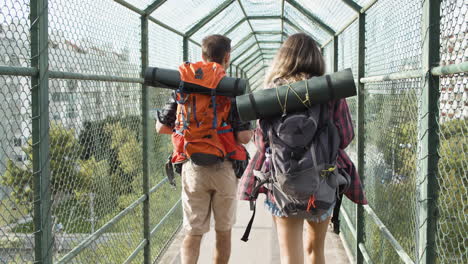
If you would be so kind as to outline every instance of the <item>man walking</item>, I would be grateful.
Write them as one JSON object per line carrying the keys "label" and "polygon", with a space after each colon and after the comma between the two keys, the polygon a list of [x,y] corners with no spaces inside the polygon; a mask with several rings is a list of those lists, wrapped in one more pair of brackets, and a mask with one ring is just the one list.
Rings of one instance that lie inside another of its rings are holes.
{"label": "man walking", "polygon": [[[246,164],[247,155],[245,149],[241,144],[249,143],[252,134],[249,122],[241,122],[238,116],[234,99],[222,96],[216,96],[214,90],[211,94],[186,94],[179,89],[158,114],[156,129],[158,133],[171,134],[174,147],[172,163],[181,170],[182,182],[182,200],[184,228],[186,232],[181,251],[182,263],[187,264],[197,264],[202,236],[210,230],[211,212],[215,220],[216,244],[213,263],[220,264],[228,263],[231,250],[231,230],[235,222],[237,205],[236,196],[238,179],[241,175]],[[186,63],[180,67],[182,81],[192,78],[196,82],[218,83],[224,75],[230,60],[231,40],[223,35],[211,35],[202,40],[202,53],[203,61],[194,64]]]}

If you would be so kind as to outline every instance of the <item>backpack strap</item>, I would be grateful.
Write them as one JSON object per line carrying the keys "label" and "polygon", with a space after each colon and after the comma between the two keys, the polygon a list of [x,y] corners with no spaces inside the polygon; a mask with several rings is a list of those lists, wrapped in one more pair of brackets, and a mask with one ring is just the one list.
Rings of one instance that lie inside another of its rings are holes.
{"label": "backpack strap", "polygon": [[251,219],[250,219],[245,231],[241,239],[242,241],[247,242],[249,239],[249,237],[253,223],[255,217],[256,211],[256,201],[250,201],[251,209],[253,212]]}
{"label": "backpack strap", "polygon": [[249,100],[252,107],[255,113],[257,118],[260,119],[262,118],[259,111],[256,101],[253,95],[253,93],[249,93]]}
{"label": "backpack strap", "polygon": [[[249,196],[250,204],[250,208],[253,213],[251,218],[241,239],[242,241],[246,242],[248,241],[251,230],[255,216],[256,212],[256,200],[258,196],[260,188],[265,184],[271,182],[271,178],[266,178],[266,179],[259,181],[258,185],[256,185]],[[258,181],[258,179],[256,176],[256,181]]]}
{"label": "backpack strap", "polygon": [[[325,126],[328,122],[329,117],[330,119],[330,114],[329,112],[330,110],[327,103],[321,105],[321,110],[320,108],[321,114],[319,124],[321,127]],[[329,98],[330,102],[334,97],[335,96],[334,91],[332,88],[331,79],[329,75],[325,75],[326,82],[327,82]]]}
{"label": "backpack strap", "polygon": [[239,83],[240,79],[238,78],[236,78],[234,85],[233,93],[236,97],[239,87]]}
{"label": "backpack strap", "polygon": [[335,97],[335,93],[332,87],[332,85],[330,75],[326,74],[328,75],[325,75],[325,78],[327,83],[329,95],[329,100],[333,100]]}
{"label": "backpack strap", "polygon": [[333,210],[333,215],[331,220],[333,227],[333,232],[337,234],[341,233],[340,232],[340,224],[339,215],[342,201],[343,195],[343,193],[339,193],[339,197],[336,202],[335,206]]}
{"label": "backpack strap", "polygon": [[217,128],[217,112],[216,95],[216,90],[214,89],[212,89],[211,94],[212,105],[213,111],[213,119],[212,128],[215,129]]}

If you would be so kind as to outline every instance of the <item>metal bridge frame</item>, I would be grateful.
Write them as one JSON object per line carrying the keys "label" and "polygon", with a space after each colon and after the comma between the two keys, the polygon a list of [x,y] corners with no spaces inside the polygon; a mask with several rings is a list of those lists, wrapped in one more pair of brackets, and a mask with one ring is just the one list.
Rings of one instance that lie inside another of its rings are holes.
{"label": "metal bridge frame", "polygon": [[[421,70],[397,72],[378,76],[365,76],[365,23],[366,11],[378,1],[372,1],[366,6],[362,7],[352,0],[341,0],[357,13],[342,29],[335,30],[308,11],[294,0],[281,0],[281,16],[247,16],[240,0],[226,0],[204,18],[186,32],[180,32],[150,15],[167,1],[157,0],[143,10],[123,0],[113,0],[141,16],[141,76],[137,78],[77,73],[49,70],[48,47],[48,0],[30,0],[31,42],[31,67],[18,67],[0,66],[0,75],[27,76],[31,77],[32,93],[32,130],[34,199],[35,255],[36,263],[48,264],[52,262],[52,248],[53,242],[51,222],[50,163],[48,100],[50,79],[70,79],[121,82],[141,84],[143,133],[143,195],[88,237],[58,261],[58,263],[67,263],[90,245],[117,222],[142,204],[144,229],[141,242],[125,262],[129,263],[143,250],[145,264],[151,263],[150,244],[151,238],[174,211],[180,207],[180,199],[157,226],[151,229],[149,211],[150,195],[160,188],[167,180],[163,180],[156,185],[150,188],[149,177],[150,144],[153,132],[149,120],[149,104],[148,89],[143,83],[144,70],[148,65],[148,23],[154,23],[178,35],[183,37],[183,58],[188,61],[188,49],[189,43],[201,46],[192,36],[212,19],[236,2],[240,5],[244,16],[241,20],[225,33],[226,36],[246,21],[252,31],[233,47],[238,48],[251,38],[255,38],[255,43],[241,51],[239,56],[258,46],[255,57],[238,61],[238,57],[232,59],[230,73],[236,68],[236,77],[248,79],[257,83],[262,79],[255,77],[268,66],[264,65],[251,74],[247,74],[272,50],[260,48],[262,43],[281,43],[287,35],[284,30],[284,23],[288,24],[298,31],[305,31],[285,17],[284,9],[285,2],[289,3],[313,23],[330,35],[329,40],[319,44],[322,48],[332,44],[333,52],[333,70],[338,71],[338,36],[357,20],[359,29],[358,44],[358,112],[357,117],[358,159],[357,164],[360,175],[364,179],[364,130],[365,106],[363,102],[365,91],[365,84],[369,83],[416,78],[425,80],[422,92],[422,102],[419,117],[418,133],[420,137],[421,152],[418,158],[418,169],[417,179],[419,188],[417,201],[418,223],[417,259],[413,261],[368,204],[356,206],[356,228],[352,224],[352,220],[342,207],[342,214],[356,242],[356,263],[372,263],[364,243],[364,214],[378,226],[383,236],[393,247],[404,263],[421,263],[432,264],[435,260],[435,237],[437,225],[436,207],[438,191],[436,176],[438,157],[437,152],[438,146],[437,125],[438,113],[437,104],[439,96],[438,86],[440,75],[468,72],[468,62],[446,66],[438,66],[440,0],[425,0],[423,6],[422,32],[428,32],[423,37],[423,66]],[[259,19],[281,19],[281,31],[254,31],[251,21]],[[257,36],[265,34],[277,34],[281,36],[281,41],[275,42],[259,41]]]}

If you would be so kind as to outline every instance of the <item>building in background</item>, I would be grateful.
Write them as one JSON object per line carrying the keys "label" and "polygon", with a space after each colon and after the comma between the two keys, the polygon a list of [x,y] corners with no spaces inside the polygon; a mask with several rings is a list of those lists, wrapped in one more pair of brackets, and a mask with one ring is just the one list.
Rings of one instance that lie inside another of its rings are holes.
{"label": "building in background", "polygon": [[[66,79],[49,79],[49,120],[60,123],[66,128],[73,129],[77,137],[83,127],[83,122],[101,120],[111,116],[140,115],[140,84],[94,81],[86,81]],[[117,50],[110,44],[95,44],[87,42],[84,48],[64,38],[60,32],[52,30],[49,42],[49,69],[55,71],[129,77],[134,70],[141,67],[129,60],[129,52],[125,48]],[[24,164],[26,157],[22,149],[31,137],[31,83],[29,77],[5,76],[0,76],[0,151],[0,176],[4,173],[8,158]],[[0,66],[30,66],[30,55],[29,36],[22,34],[16,34],[19,21],[8,24],[0,24]],[[3,192],[0,188],[0,198]]]}

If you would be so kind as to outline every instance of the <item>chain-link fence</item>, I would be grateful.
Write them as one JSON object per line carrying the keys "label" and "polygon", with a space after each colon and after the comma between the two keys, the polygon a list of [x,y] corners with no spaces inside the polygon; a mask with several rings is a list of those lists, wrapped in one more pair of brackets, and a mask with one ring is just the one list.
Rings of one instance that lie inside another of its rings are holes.
{"label": "chain-link fence", "polygon": [[467,263],[467,138],[467,116],[468,4],[463,0],[357,0],[312,1],[304,0],[225,0],[195,1],[135,0],[75,1],[53,0],[1,0],[0,5],[0,187],[0,263],[146,263],[158,261],[181,225],[180,180],[175,189],[168,184],[163,169],[171,150],[170,138],[154,133],[154,115],[170,95],[169,90],[149,88],[143,85],[142,69],[149,65],[174,69],[184,60],[195,61],[201,58],[201,41],[205,35],[226,34],[232,41],[231,65],[227,70],[229,75],[248,79],[252,90],[262,88],[264,77],[278,48],[286,37],[298,32],[309,33],[322,48],[329,72],[351,67],[360,93],[348,101],[358,138],[345,150],[359,167],[369,205],[357,206],[347,199],[343,201],[341,217],[342,238],[358,263]]}
{"label": "chain-link fence", "polygon": [[[2,105],[1,109],[0,188],[0,263],[47,263],[51,261],[61,263],[121,263],[128,262],[143,263],[143,248],[151,245],[150,261],[158,258],[181,225],[180,202],[180,189],[174,189],[166,183],[163,168],[171,149],[169,137],[156,135],[150,128],[145,135],[145,127],[154,127],[154,110],[163,106],[169,94],[166,90],[144,87],[140,78],[144,57],[152,66],[175,68],[182,62],[182,36],[150,21],[146,35],[142,33],[142,15],[114,1],[23,1],[8,0],[0,2],[0,65],[2,72],[0,79]],[[37,76],[37,66],[46,71]],[[196,46],[190,50],[198,57]],[[148,47],[146,52],[142,47],[145,41]],[[141,112],[145,101],[147,111]],[[145,218],[151,220],[145,228]],[[150,169],[144,171],[145,161]],[[149,202],[148,211],[143,209]]]}
{"label": "chain-link fence", "polygon": [[[467,193],[466,123],[467,111],[466,73],[467,51],[467,24],[468,4],[464,1],[392,1],[380,0],[362,4],[362,14],[350,25],[339,31],[336,54],[330,55],[333,41],[323,47],[326,56],[337,56],[337,69],[352,68],[356,78],[361,77],[360,94],[362,103],[356,98],[348,99],[356,130],[364,134],[358,134],[358,140],[363,142],[361,151],[355,142],[346,150],[355,162],[361,160],[366,196],[369,203],[360,210],[346,199],[343,203],[341,218],[347,225],[340,225],[344,240],[358,262],[377,263],[464,263],[468,262],[466,232],[467,234],[465,197]],[[428,44],[431,40],[440,38],[440,48]],[[363,22],[362,30],[358,27]]]}

